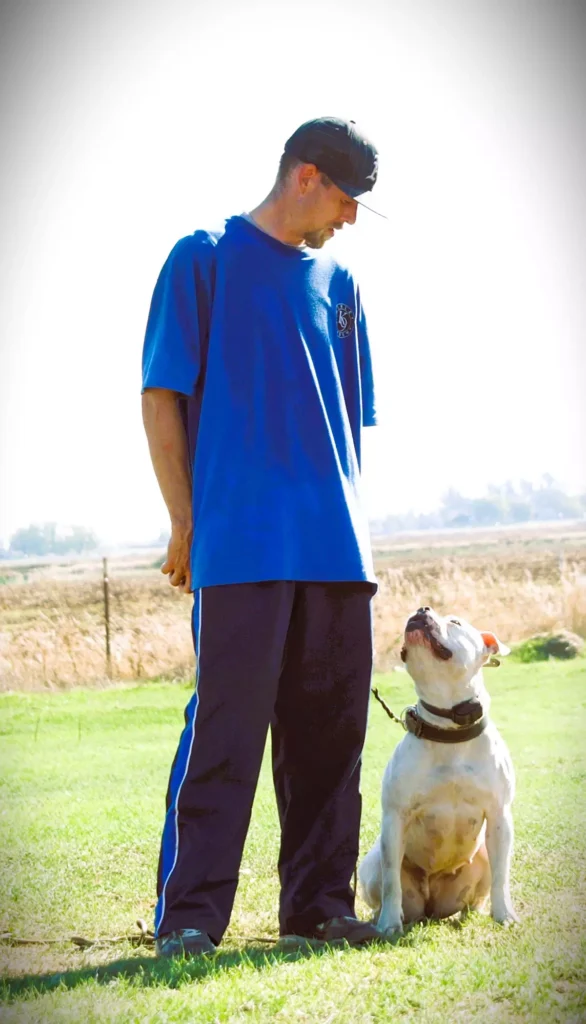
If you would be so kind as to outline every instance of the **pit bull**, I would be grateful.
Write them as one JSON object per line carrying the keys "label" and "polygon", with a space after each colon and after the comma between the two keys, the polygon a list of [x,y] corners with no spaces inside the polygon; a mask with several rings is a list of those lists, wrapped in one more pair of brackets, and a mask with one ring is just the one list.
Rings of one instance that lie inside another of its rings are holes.
{"label": "pit bull", "polygon": [[482,669],[511,651],[490,632],[480,632],[462,619],[441,616],[425,606],[407,620],[401,656],[416,688],[418,704],[407,710],[404,723],[408,731],[395,750],[382,779],[382,833],[359,867],[359,879],[365,900],[374,911],[378,929],[386,938],[401,934],[404,925],[424,918],[444,918],[468,909],[481,909],[490,893],[492,918],[505,926],[519,921],[510,898],[509,883],[513,836],[511,808],[515,789],[514,769],[506,746],[489,717],[490,698],[484,685]]}

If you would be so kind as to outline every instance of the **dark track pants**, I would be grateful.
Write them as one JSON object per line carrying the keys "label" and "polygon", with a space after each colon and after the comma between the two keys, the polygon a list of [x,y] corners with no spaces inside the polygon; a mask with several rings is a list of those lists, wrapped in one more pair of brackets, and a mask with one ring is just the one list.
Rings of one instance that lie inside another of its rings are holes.
{"label": "dark track pants", "polygon": [[171,771],[159,866],[155,925],[158,936],[180,928],[202,928],[218,944],[228,924],[237,886],[239,869],[269,725],[272,732],[273,774],[281,828],[279,870],[281,886],[280,933],[302,933],[328,918],[355,913],[351,881],[358,854],[361,801],[359,790],[360,761],[365,736],[372,664],[371,598],[375,588],[367,583],[311,583],[278,581],[204,588],[195,595],[194,638],[198,662],[195,692],[185,711],[185,725]]}

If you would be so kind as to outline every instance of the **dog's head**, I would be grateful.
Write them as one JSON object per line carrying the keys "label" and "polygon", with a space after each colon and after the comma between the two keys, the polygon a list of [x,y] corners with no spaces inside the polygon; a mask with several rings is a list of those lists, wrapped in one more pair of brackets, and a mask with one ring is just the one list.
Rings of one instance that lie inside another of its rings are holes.
{"label": "dog's head", "polygon": [[401,656],[409,673],[416,683],[436,682],[459,683],[472,680],[481,668],[497,655],[504,656],[510,653],[510,649],[500,642],[493,632],[478,630],[461,618],[453,616],[441,616],[426,606],[418,610],[407,620]]}

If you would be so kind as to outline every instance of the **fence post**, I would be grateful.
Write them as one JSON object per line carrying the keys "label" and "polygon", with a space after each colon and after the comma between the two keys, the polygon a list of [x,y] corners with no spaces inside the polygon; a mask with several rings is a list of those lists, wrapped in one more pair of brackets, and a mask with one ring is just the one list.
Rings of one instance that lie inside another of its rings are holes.
{"label": "fence post", "polygon": [[103,582],[104,604],[105,628],[106,671],[108,679],[112,681],[112,667],[111,658],[110,635],[110,616],[109,593],[109,583],[107,558],[103,557]]}

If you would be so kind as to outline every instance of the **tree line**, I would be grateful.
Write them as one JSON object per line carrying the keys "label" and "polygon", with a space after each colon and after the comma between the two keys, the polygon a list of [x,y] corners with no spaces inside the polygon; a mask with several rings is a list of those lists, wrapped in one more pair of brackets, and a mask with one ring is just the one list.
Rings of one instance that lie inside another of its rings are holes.
{"label": "tree line", "polygon": [[445,493],[437,510],[427,513],[408,512],[403,514],[394,514],[371,522],[372,533],[382,535],[409,531],[473,527],[487,527],[568,519],[586,518],[586,494],[574,496],[567,494],[551,475],[545,474],[538,484],[523,480],[517,485],[508,480],[503,485],[489,485],[483,497],[468,498],[452,487]]}
{"label": "tree line", "polygon": [[93,531],[82,526],[72,526],[60,531],[55,523],[46,523],[42,524],[33,524],[17,530],[10,539],[8,550],[0,549],[0,557],[11,558],[34,556],[78,554],[94,551],[98,546],[99,541]]}
{"label": "tree line", "polygon": [[[371,521],[372,533],[382,535],[419,530],[473,527],[486,527],[545,521],[586,518],[586,494],[575,496],[568,495],[552,476],[546,474],[538,485],[522,480],[518,486],[507,480],[503,485],[489,485],[483,497],[468,498],[452,487],[443,497],[439,508],[433,512],[393,514]],[[8,550],[0,548],[0,558],[16,558],[34,556],[81,554],[96,551],[100,542],[92,530],[82,526],[72,526],[60,531],[55,523],[30,524],[18,530],[10,538]],[[166,544],[169,538],[168,533],[163,531],[155,543]]]}

